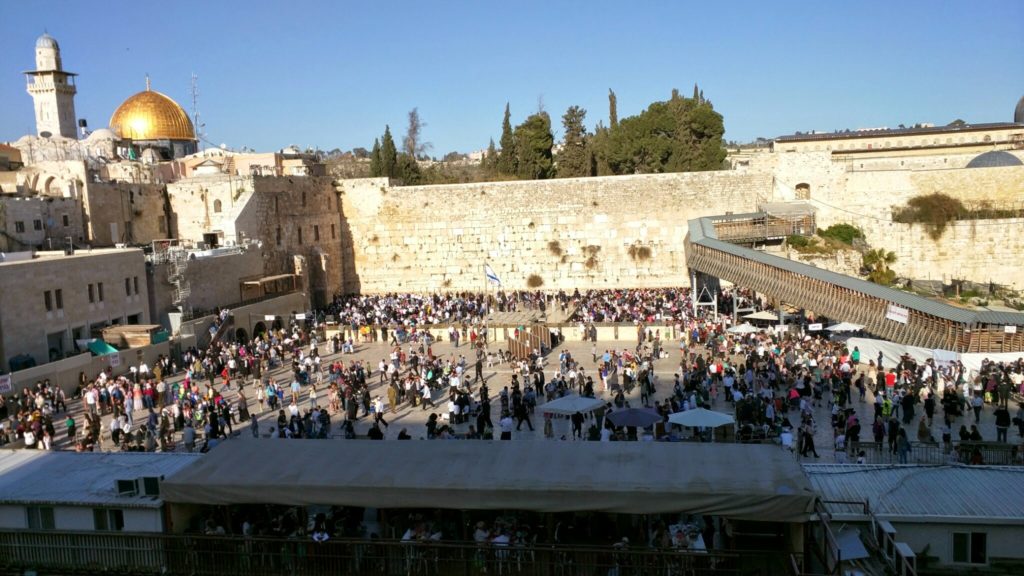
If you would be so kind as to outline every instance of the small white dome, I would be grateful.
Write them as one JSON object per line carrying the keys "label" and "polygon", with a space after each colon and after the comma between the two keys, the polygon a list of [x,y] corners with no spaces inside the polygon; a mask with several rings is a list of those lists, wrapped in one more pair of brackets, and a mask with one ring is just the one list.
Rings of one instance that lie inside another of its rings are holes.
{"label": "small white dome", "polygon": [[59,50],[59,46],[56,40],[51,36],[47,33],[45,33],[39,37],[36,42],[36,48],[50,48]]}
{"label": "small white dome", "polygon": [[103,140],[118,140],[120,139],[114,131],[108,128],[102,128],[94,131],[89,134],[85,140],[89,142]]}

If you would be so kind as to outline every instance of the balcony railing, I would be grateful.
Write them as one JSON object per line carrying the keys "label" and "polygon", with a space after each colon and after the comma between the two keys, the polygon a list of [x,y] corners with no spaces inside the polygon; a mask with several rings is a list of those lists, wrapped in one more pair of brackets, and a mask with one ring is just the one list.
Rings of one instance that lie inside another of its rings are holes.
{"label": "balcony railing", "polygon": [[641,575],[648,574],[710,576],[755,573],[785,573],[790,556],[782,552],[743,552],[663,551],[644,548],[568,547],[547,545],[501,546],[441,542],[419,543],[363,539],[334,539],[318,543],[306,536],[290,538],[110,533],[0,531],[0,572],[32,570],[65,574],[146,574],[208,576],[266,576],[320,574],[371,575],[496,575],[549,576],[587,574]]}

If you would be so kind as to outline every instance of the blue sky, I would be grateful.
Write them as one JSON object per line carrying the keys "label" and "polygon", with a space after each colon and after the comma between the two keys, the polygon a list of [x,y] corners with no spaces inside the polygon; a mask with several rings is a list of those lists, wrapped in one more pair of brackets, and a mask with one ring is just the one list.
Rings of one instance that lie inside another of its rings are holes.
{"label": "blue sky", "polygon": [[199,76],[201,119],[212,142],[271,151],[290,144],[345,149],[370,145],[388,123],[397,137],[404,133],[407,111],[418,106],[434,155],[482,148],[499,135],[504,104],[509,101],[516,124],[542,104],[558,123],[568,105],[586,107],[588,126],[608,118],[607,89],[617,92],[619,118],[638,113],[652,101],[668,99],[673,86],[689,96],[696,81],[725,118],[727,138],[741,141],[801,131],[888,126],[921,122],[945,123],[959,117],[971,122],[1010,121],[1015,103],[1024,93],[1024,4],[1021,0],[804,2],[535,1],[335,2],[204,1],[6,1],[0,8],[0,142],[34,131],[33,109],[20,72],[33,68],[33,40],[46,29],[60,41],[65,68],[79,74],[76,110],[94,129],[105,125],[121,100],[142,89],[147,72],[155,89],[170,95],[190,111],[189,82],[193,71]]}

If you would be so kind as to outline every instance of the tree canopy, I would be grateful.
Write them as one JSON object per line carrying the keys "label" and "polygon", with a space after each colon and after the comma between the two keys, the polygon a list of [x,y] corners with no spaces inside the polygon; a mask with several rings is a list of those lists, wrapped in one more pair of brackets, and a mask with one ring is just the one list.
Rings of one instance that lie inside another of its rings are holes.
{"label": "tree canopy", "polygon": [[539,112],[530,116],[521,124],[516,127],[514,133],[514,143],[516,154],[516,175],[525,179],[545,179],[553,176],[553,160],[552,155],[553,137],[549,115],[545,112]]}

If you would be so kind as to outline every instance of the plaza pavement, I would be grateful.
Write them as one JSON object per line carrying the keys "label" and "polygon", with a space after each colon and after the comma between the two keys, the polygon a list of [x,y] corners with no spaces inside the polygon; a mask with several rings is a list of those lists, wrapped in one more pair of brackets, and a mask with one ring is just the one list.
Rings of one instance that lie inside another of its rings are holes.
{"label": "plaza pavement", "polygon": [[[435,391],[433,396],[436,407],[424,410],[404,403],[395,414],[385,407],[388,427],[383,430],[386,440],[395,440],[403,427],[413,439],[425,438],[427,417],[435,411],[439,416],[447,411],[447,391]],[[380,383],[376,370],[380,361],[388,357],[391,347],[381,342],[358,344],[354,354],[322,354],[324,364],[340,360],[346,364],[360,359],[375,372],[369,378],[371,398],[380,395],[387,403],[386,386]],[[547,381],[558,367],[558,355],[562,349],[568,350],[594,379],[596,396],[611,402],[611,394],[601,392],[596,366],[592,361],[591,342],[563,342],[546,358],[545,375]],[[655,361],[655,372],[659,380],[652,400],[662,400],[672,395],[673,375],[679,368],[679,341],[669,341],[664,346],[670,357]],[[810,457],[810,461],[835,462],[830,412],[826,401],[814,409],[817,425],[814,442],[821,459]],[[511,382],[512,367],[506,363],[483,369],[491,397],[491,419],[497,429],[500,412],[499,391]],[[261,436],[265,436],[276,423],[277,414],[268,410],[260,413],[255,389],[250,381],[245,387],[249,412],[259,417]],[[870,440],[874,397],[869,390],[865,401],[860,403],[855,392],[852,406],[860,417],[862,426],[861,441]],[[438,341],[433,344],[434,355],[444,358],[465,354],[467,358],[467,374],[472,375],[475,356],[467,344],[455,348],[450,343]],[[544,438],[542,409],[532,416],[533,432],[524,423],[520,431],[513,431],[513,441],[553,441]],[[979,428],[984,440],[996,440],[993,406],[985,405]],[[564,438],[572,442],[571,426],[567,418],[555,418],[553,422],[554,442]],[[598,355],[607,350],[635,349],[635,340],[597,341]],[[289,403],[290,365],[269,372],[285,389],[285,400]],[[234,426],[236,434],[227,441],[272,441],[264,438],[254,439],[246,422]],[[68,399],[69,409],[81,428],[84,422],[84,402],[80,399]],[[66,437],[62,421],[67,417],[62,414],[56,424],[58,449],[73,449],[73,445]],[[373,423],[373,415],[359,418],[354,426],[356,433],[363,437]],[[917,437],[917,422],[923,414],[923,406],[915,405],[916,416],[906,432],[913,443]],[[734,407],[720,396],[710,409],[732,414]],[[110,414],[103,417],[103,450],[110,450],[109,428]],[[339,441],[341,435],[338,427],[342,420],[341,414],[331,414],[333,441]],[[304,386],[298,405],[303,412],[309,407],[308,394],[309,386]],[[938,409],[932,431],[936,439],[941,438],[941,409]],[[960,424],[973,424],[973,415],[958,418],[953,427],[955,441]],[[632,407],[641,407],[638,388],[625,397]],[[452,426],[457,434],[465,433],[476,420],[471,417],[469,422]],[[318,402],[322,407],[328,404],[328,392],[325,386],[318,390]],[[139,409],[134,413],[136,428],[146,421],[146,411]],[[237,398],[237,385],[233,381],[232,389],[224,394],[233,403]],[[1010,442],[1020,442],[1014,426],[1009,433]],[[180,433],[175,435],[176,450],[183,450]],[[183,373],[168,379],[168,385],[183,379]],[[798,423],[798,413],[794,411],[790,413],[791,422]],[[500,344],[490,343],[490,350],[495,352]],[[197,445],[201,445],[201,429],[197,435]],[[329,345],[320,345],[322,353]],[[765,449],[782,449],[767,445]],[[591,424],[584,423],[584,431]]]}

